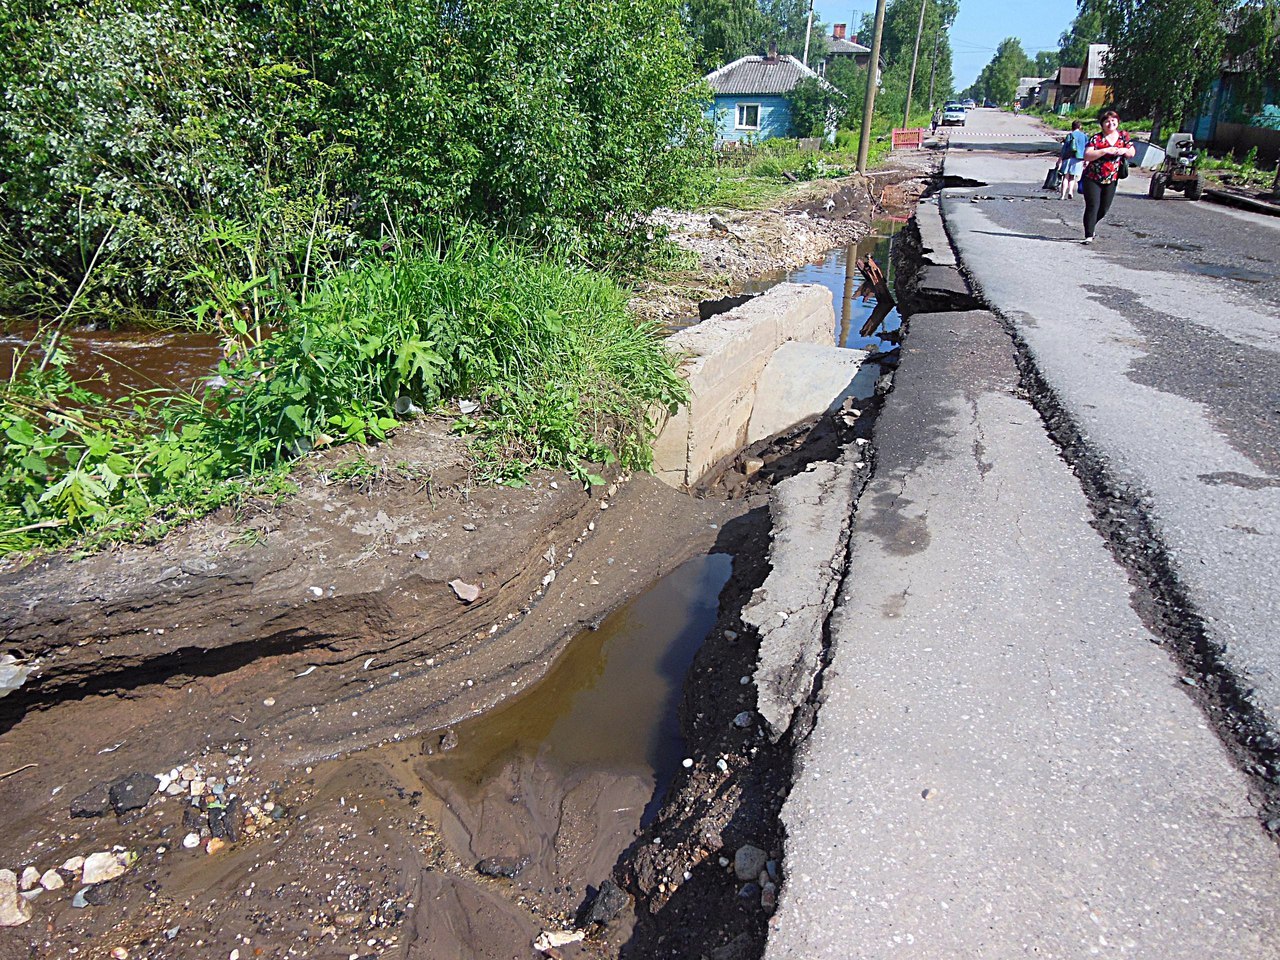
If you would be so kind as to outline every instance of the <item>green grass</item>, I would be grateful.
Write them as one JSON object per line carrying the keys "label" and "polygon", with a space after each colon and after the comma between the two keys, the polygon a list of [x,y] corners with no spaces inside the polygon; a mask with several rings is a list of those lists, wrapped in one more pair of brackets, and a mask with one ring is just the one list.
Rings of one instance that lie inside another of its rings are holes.
{"label": "green grass", "polygon": [[1219,157],[1201,155],[1200,168],[1211,178],[1218,181],[1253,188],[1268,188],[1276,181],[1276,166],[1267,167],[1257,159],[1257,151],[1254,147],[1239,160],[1229,154]]}
{"label": "green grass", "polygon": [[[242,350],[219,367],[220,384],[200,393],[149,392],[112,403],[77,386],[67,372],[71,357],[49,340],[43,363],[33,350],[0,392],[0,553],[43,545],[135,538],[145,529],[158,531],[246,495],[285,492],[290,461],[320,446],[382,440],[397,423],[393,405],[402,397],[427,410],[459,396],[477,400],[477,412],[455,424],[471,445],[481,479],[518,483],[534,468],[558,468],[594,483],[593,464],[618,462],[631,469],[651,463],[652,411],[684,402],[686,388],[654,327],[636,324],[626,309],[626,294],[609,278],[476,229],[460,236],[406,244],[331,278],[271,336],[255,342],[241,319],[234,322]],[[364,468],[357,459],[350,477],[360,480]]]}
{"label": "green grass", "polygon": [[[758,210],[774,206],[803,192],[803,183],[814,179],[846,176],[856,171],[859,134],[856,130],[839,130],[834,145],[826,145],[819,151],[801,151],[796,140],[775,138],[748,149],[724,152],[719,156],[716,168],[710,173],[704,200],[698,209]],[[868,169],[878,167],[891,154],[891,132],[894,121],[877,114],[872,126],[868,155]],[[927,111],[912,115],[913,125],[928,127],[930,120]]]}

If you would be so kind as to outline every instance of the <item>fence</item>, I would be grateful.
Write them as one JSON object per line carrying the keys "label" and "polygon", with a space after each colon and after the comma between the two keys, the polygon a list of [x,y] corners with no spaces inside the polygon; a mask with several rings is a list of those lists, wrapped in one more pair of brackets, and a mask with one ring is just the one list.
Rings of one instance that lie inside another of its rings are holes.
{"label": "fence", "polygon": [[918,149],[922,147],[926,132],[925,128],[894,128],[892,132],[892,150],[907,149]]}

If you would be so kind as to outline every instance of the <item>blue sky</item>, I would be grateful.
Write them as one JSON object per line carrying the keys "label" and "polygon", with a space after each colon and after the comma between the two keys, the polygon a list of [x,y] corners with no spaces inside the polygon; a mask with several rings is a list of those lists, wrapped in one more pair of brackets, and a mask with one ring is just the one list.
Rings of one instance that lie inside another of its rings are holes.
{"label": "blue sky", "polygon": [[[951,30],[955,84],[958,90],[970,85],[993,55],[999,42],[1008,36],[1018,37],[1027,53],[1032,56],[1040,49],[1056,49],[1059,36],[1068,27],[1076,12],[1076,0],[961,0],[959,17]],[[815,15],[825,23],[842,22],[859,23],[863,13],[875,14],[875,0],[815,0]],[[871,38],[859,38],[869,45]]]}

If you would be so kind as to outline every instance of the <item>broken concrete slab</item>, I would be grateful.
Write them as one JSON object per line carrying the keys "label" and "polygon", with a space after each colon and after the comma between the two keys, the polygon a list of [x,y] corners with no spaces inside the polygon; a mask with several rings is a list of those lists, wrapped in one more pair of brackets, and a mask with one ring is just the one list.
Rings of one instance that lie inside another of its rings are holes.
{"label": "broken concrete slab", "polygon": [[770,553],[771,572],[743,611],[743,621],[757,630],[761,638],[758,663],[754,676],[757,692],[757,708],[775,742],[790,729],[798,707],[809,699],[822,666],[824,626],[833,608],[846,564],[851,507],[867,475],[857,446],[847,449],[838,461],[813,464],[808,471],[783,481],[774,490],[771,505],[774,533]]}
{"label": "broken concrete slab", "polygon": [[919,204],[916,209],[915,217],[921,243],[921,253],[925,263],[945,267],[957,267],[957,260],[946,233],[939,203],[926,201]]}
{"label": "broken concrete slab", "polygon": [[745,445],[761,374],[781,344],[790,341],[834,345],[834,313],[832,292],[823,286],[784,283],[741,306],[674,335],[667,342],[674,351],[688,355],[680,370],[690,387],[691,402],[664,421],[654,445],[654,472],[663,482],[678,488],[688,488],[697,482],[713,464]]}
{"label": "broken concrete slab", "polygon": [[868,355],[866,351],[810,343],[790,342],[781,345],[767,364],[758,381],[755,402],[747,430],[747,444],[772,436],[808,418],[839,409],[845,398],[853,396],[855,379]]}

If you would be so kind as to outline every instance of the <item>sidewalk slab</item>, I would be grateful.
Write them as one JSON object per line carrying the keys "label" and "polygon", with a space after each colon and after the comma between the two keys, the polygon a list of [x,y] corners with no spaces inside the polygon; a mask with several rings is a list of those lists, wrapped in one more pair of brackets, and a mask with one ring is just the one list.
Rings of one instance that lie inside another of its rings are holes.
{"label": "sidewalk slab", "polygon": [[1086,499],[1031,406],[1018,396],[1012,341],[993,315],[976,312],[914,315],[892,393],[876,429],[877,468],[854,517],[849,570],[830,623],[834,657],[824,676],[816,727],[799,751],[797,781],[785,805],[785,882],[766,948],[767,960],[1057,957],[1132,957],[1203,960],[1280,957],[1280,860],[1249,802],[1248,787],[1179,681],[1173,665],[1130,607],[1130,584],[1091,525]]}

